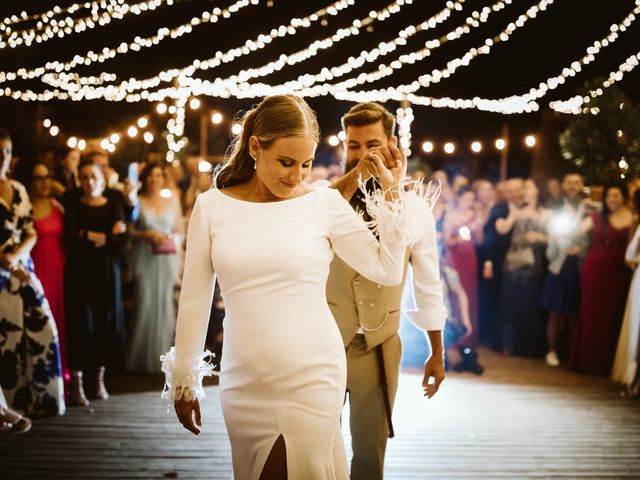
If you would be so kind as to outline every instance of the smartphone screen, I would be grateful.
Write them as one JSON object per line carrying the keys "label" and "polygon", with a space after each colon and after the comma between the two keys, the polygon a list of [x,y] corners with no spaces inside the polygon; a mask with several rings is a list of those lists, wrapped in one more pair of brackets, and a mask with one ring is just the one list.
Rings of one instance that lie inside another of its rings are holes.
{"label": "smartphone screen", "polygon": [[127,177],[133,186],[137,185],[138,181],[139,167],[139,163],[137,162],[132,162],[130,165],[129,163]]}

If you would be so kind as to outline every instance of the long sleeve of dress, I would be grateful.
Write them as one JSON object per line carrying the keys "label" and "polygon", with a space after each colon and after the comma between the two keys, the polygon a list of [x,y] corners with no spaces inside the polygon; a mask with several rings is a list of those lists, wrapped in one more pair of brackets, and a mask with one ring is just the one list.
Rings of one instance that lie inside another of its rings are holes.
{"label": "long sleeve of dress", "polygon": [[337,190],[331,190],[331,195],[329,210],[329,239],[336,254],[352,268],[371,281],[389,286],[395,286],[402,282],[404,266],[404,258],[406,246],[400,241],[398,228],[386,220],[379,220],[377,226],[379,237],[379,242],[364,221],[353,209]]}
{"label": "long sleeve of dress", "polygon": [[625,259],[630,262],[640,262],[640,224],[637,228],[631,241],[627,247],[625,255]]}
{"label": "long sleeve of dress", "polygon": [[443,298],[443,288],[440,273],[437,244],[435,222],[432,212],[428,211],[428,217],[427,228],[424,235],[414,246],[411,253],[411,262],[413,269],[413,285],[417,309],[407,311],[414,325],[427,331],[443,330],[448,314]]}
{"label": "long sleeve of dress", "polygon": [[205,397],[202,382],[203,377],[213,375],[213,368],[207,360],[211,353],[203,350],[212,301],[215,282],[211,253],[212,242],[210,224],[212,209],[206,200],[212,198],[207,194],[201,194],[197,199],[188,225],[186,257],[177,320],[175,344],[168,353],[162,356],[162,370],[166,375],[165,386],[162,397],[173,402],[179,399],[191,400]]}

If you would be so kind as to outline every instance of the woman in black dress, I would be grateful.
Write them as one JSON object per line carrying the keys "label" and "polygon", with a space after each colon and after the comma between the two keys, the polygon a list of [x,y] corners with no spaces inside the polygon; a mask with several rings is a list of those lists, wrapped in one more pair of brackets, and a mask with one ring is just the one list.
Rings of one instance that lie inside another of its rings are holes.
{"label": "woman in black dress", "polygon": [[68,248],[68,255],[65,276],[69,362],[72,371],[71,400],[73,404],[84,406],[89,403],[85,395],[83,385],[83,372],[90,372],[95,383],[92,393],[96,399],[105,399],[109,397],[104,385],[105,367],[121,367],[124,362],[124,329],[120,270],[121,244],[126,228],[125,220],[121,205],[109,197],[104,196],[105,180],[99,165],[89,161],[81,163],[78,169],[82,195],[68,207],[65,219],[65,232]]}

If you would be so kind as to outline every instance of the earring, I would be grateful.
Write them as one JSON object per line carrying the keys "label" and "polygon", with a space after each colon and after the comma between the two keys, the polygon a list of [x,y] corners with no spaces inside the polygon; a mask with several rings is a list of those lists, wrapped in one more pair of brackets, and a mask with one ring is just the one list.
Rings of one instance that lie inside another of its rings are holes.
{"label": "earring", "polygon": [[250,157],[254,160],[254,170],[257,170],[257,156],[255,156],[251,154],[250,153]]}

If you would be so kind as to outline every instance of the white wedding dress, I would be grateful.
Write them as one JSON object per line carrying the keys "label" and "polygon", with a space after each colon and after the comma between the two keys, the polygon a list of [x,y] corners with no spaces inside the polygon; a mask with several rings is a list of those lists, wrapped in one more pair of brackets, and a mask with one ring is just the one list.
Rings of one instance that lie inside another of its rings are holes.
{"label": "white wedding dress", "polygon": [[175,348],[162,358],[167,379],[163,398],[204,398],[200,379],[209,372],[203,349],[216,272],[226,308],[224,346],[219,383],[222,408],[231,444],[234,480],[257,480],[276,440],[282,435],[285,441],[288,475],[293,480],[349,479],[349,475],[340,426],[346,381],[345,352],[338,328],[326,302],[325,285],[334,253],[370,280],[387,285],[401,283],[405,246],[399,236],[398,206],[386,212],[386,218],[378,221],[379,243],[365,223],[335,189],[321,188],[296,198],[270,203],[255,203],[232,198],[216,188],[201,194],[197,199],[189,225],[184,276],[179,308]]}

